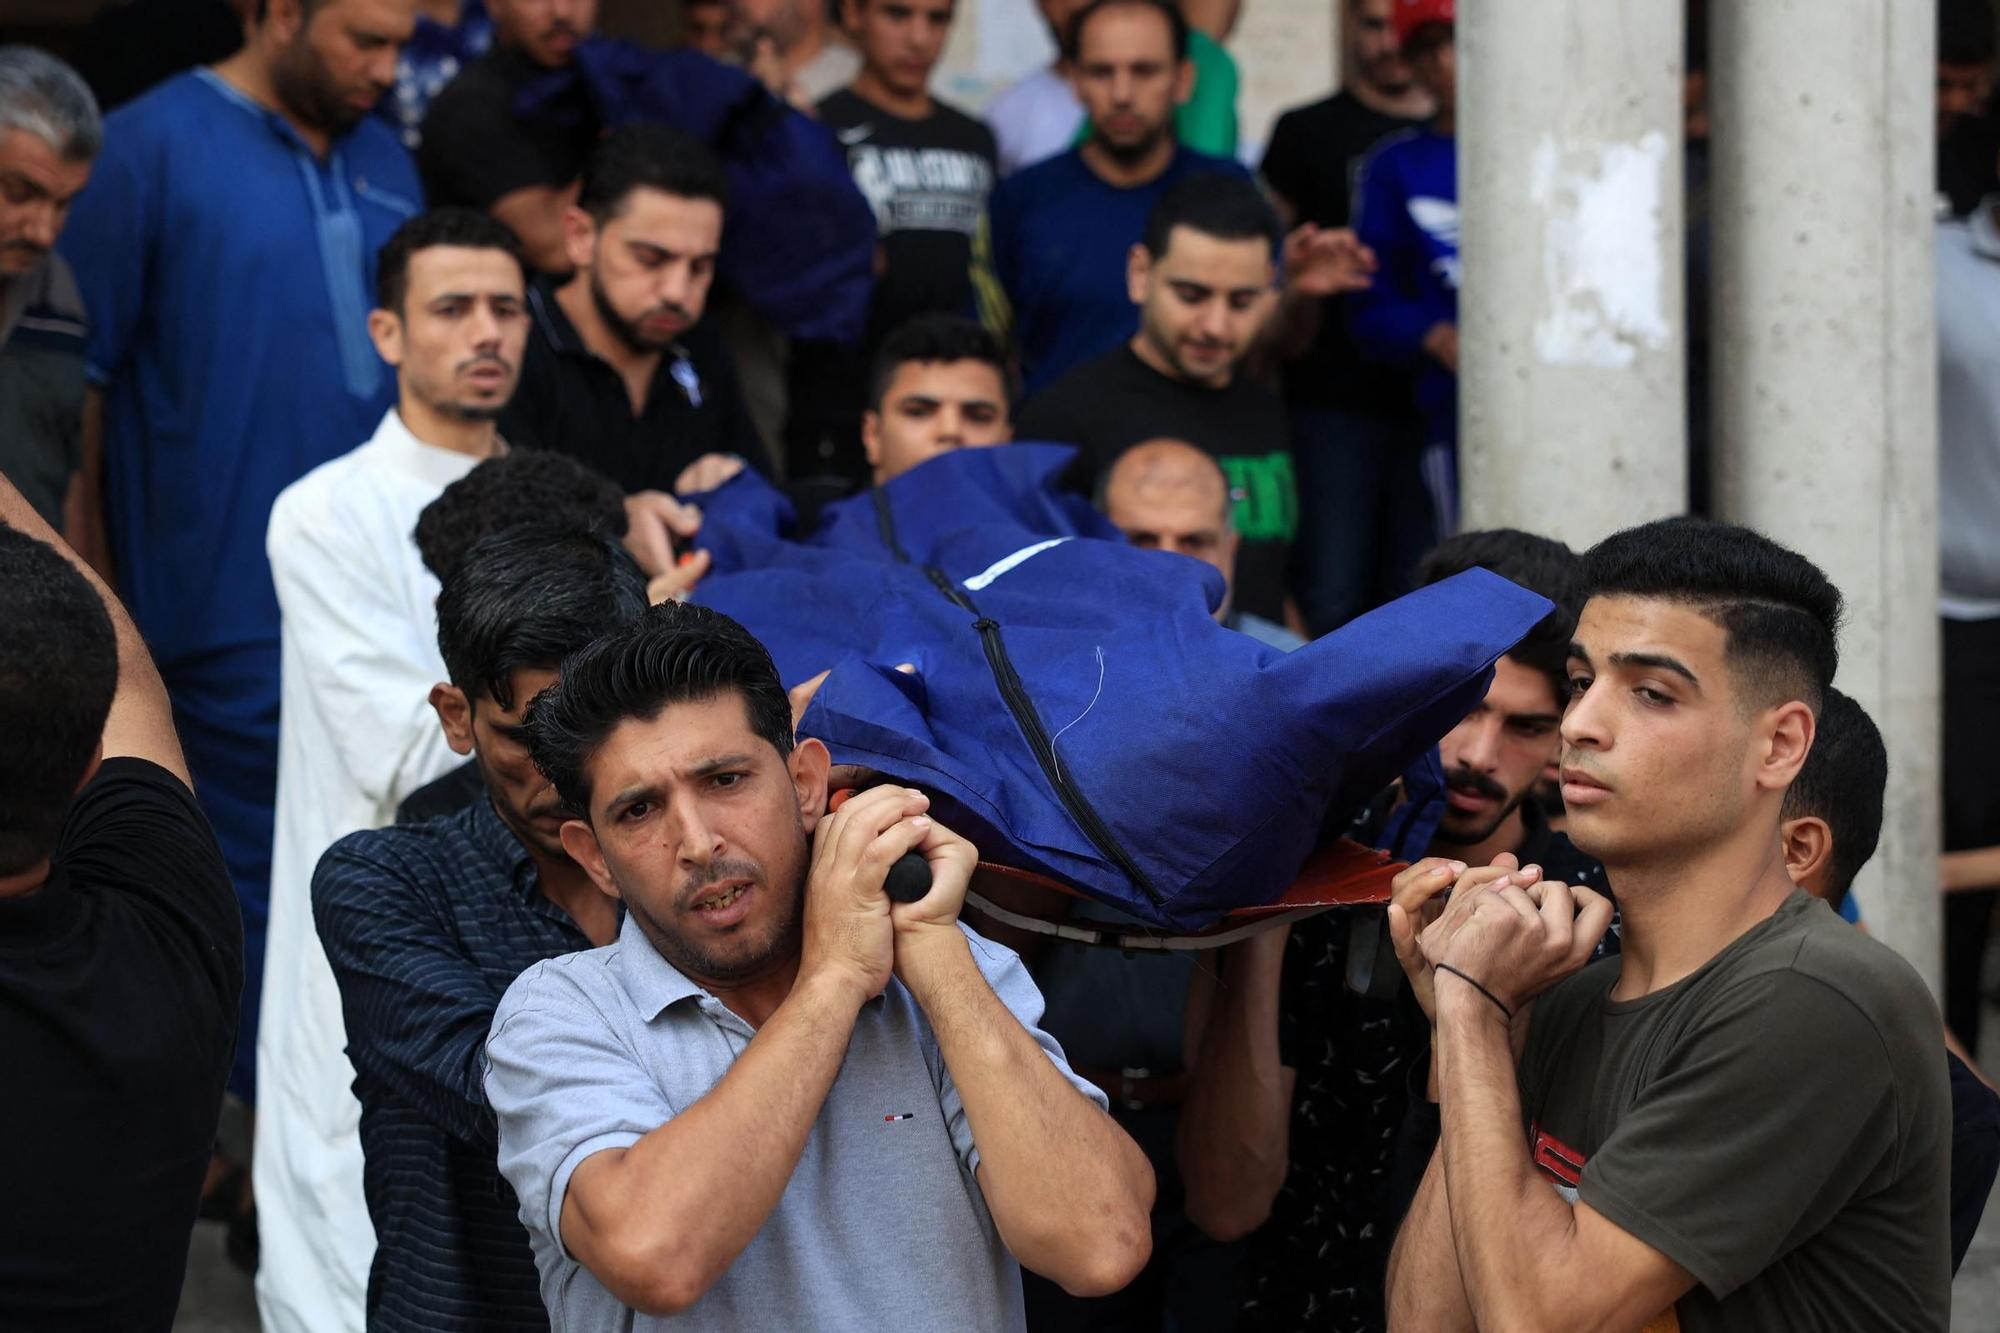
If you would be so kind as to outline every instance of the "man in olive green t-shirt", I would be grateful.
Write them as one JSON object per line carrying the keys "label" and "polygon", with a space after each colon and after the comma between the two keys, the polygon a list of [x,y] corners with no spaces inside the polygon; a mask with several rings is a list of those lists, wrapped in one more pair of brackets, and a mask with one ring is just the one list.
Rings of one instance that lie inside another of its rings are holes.
{"label": "man in olive green t-shirt", "polygon": [[1443,1133],[1390,1261],[1388,1298],[1392,1329],[1945,1330],[1949,1319],[1948,1181],[1951,1113],[1935,1005],[1912,968],[1791,883],[1779,837],[1783,799],[1813,743],[1817,714],[1834,675],[1841,595],[1810,562],[1743,528],[1673,518],[1612,536],[1583,557],[1587,601],[1570,655],[1573,696],[1563,723],[1563,790],[1572,841],[1601,859],[1618,891],[1623,953],[1578,971],[1610,919],[1610,903],[1587,890],[1546,883],[1508,858],[1460,877],[1448,902],[1391,907],[1391,934],[1434,1025]]}

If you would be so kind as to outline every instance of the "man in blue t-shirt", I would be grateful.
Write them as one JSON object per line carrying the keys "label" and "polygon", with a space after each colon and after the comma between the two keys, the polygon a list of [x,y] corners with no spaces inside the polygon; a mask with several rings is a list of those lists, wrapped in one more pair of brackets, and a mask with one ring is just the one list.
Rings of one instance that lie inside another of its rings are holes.
{"label": "man in blue t-shirt", "polygon": [[993,266],[1010,307],[1025,392],[1031,395],[1080,365],[1119,346],[1131,337],[1138,322],[1126,281],[1126,255],[1143,234],[1147,217],[1173,181],[1191,174],[1218,171],[1248,178],[1240,163],[1187,150],[1174,137],[1174,108],[1187,99],[1192,83],[1187,22],[1176,7],[1161,0],[1092,0],[1069,28],[1075,83],[1093,128],[1084,144],[1001,181],[989,204]]}
{"label": "man in blue t-shirt", "polygon": [[1437,537],[1449,536],[1458,518],[1456,477],[1459,265],[1455,149],[1455,0],[1397,0],[1394,17],[1399,42],[1416,80],[1432,98],[1437,112],[1428,123],[1382,140],[1369,155],[1363,167],[1354,212],[1354,232],[1377,256],[1381,269],[1372,288],[1351,298],[1350,329],[1362,356],[1406,368],[1414,374],[1423,432],[1422,476],[1431,498]]}
{"label": "man in blue t-shirt", "polygon": [[75,206],[61,245],[90,313],[86,369],[102,418],[86,414],[83,505],[106,526],[90,555],[101,569],[115,565],[120,591],[158,659],[202,806],[214,825],[244,910],[247,968],[232,1088],[248,1098],[252,1091],[274,801],[279,693],[279,616],[263,542],[272,501],[283,487],[370,434],[393,399],[394,379],[377,356],[366,328],[376,249],[421,203],[415,171],[391,128],[368,113],[393,81],[398,49],[414,27],[414,0],[263,0],[242,50],[217,65],[176,76],[109,116],[97,169]]}

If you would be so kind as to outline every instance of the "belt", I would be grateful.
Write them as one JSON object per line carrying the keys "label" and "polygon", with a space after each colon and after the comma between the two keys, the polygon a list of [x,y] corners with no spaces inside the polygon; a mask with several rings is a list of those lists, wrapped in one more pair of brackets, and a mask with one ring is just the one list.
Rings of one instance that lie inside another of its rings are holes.
{"label": "belt", "polygon": [[1116,1068],[1072,1065],[1074,1072],[1104,1091],[1114,1107],[1135,1111],[1181,1104],[1186,1095],[1187,1076],[1186,1072],[1156,1073],[1146,1068]]}

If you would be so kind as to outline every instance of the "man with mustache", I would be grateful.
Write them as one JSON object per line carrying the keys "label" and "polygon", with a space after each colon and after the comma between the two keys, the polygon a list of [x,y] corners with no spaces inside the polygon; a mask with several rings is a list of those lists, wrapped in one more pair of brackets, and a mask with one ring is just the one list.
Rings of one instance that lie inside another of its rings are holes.
{"label": "man with mustache", "polygon": [[282,697],[269,956],[273,981],[264,1009],[257,1189],[267,1290],[265,1314],[320,1328],[360,1328],[372,1238],[363,1198],[353,1068],[341,1052],[338,992],[313,926],[308,892],[314,865],[330,844],[349,832],[390,823],[399,800],[459,762],[430,719],[424,696],[444,671],[429,627],[439,582],[424,567],[411,534],[421,510],[449,484],[504,448],[495,420],[513,389],[527,333],[524,271],[516,240],[500,222],[469,210],[447,209],[420,216],[401,227],[382,250],[369,331],[382,358],[395,368],[399,398],[367,442],[286,487],[272,507],[267,546],[282,614]]}
{"label": "man with mustache", "polygon": [[[1420,1064],[1428,1032],[1402,993],[1400,972],[1380,955],[1384,921],[1379,911],[1335,911],[1257,936],[1221,951],[1217,979],[1200,973],[1189,998],[1192,1069],[1179,1135],[1179,1160],[1187,1182],[1189,1217],[1221,1241],[1252,1234],[1244,1329],[1380,1329],[1385,1319],[1381,1282],[1395,1215],[1391,1151],[1412,1095],[1423,1092]],[[1447,806],[1426,858],[1397,879],[1399,894],[1441,865],[1484,865],[1504,852],[1569,883],[1603,885],[1603,870],[1548,826],[1531,790],[1556,755],[1566,682],[1563,665],[1578,608],[1576,556],[1559,542],[1511,529],[1463,533],[1436,547],[1418,567],[1420,587],[1480,566],[1551,598],[1557,609],[1497,664],[1486,697],[1438,744],[1447,784]],[[1371,968],[1388,986],[1368,986]]]}
{"label": "man with mustache", "polygon": [[53,249],[74,199],[86,184],[102,140],[102,125],[92,93],[70,67],[33,47],[0,47],[0,469],[48,524],[60,530],[80,458],[87,323],[82,299],[68,265]]}
{"label": "man with mustache", "polygon": [[[627,913],[613,945],[536,964],[507,991],[487,1043],[486,1095],[499,1121],[499,1166],[518,1194],[555,1324],[567,1329],[917,1328],[1022,1330],[1020,1268],[1033,1268],[1080,1295],[1120,1289],[1146,1260],[1153,1179],[1141,1153],[1038,1025],[1042,1000],[1016,956],[964,929],[957,920],[978,851],[930,817],[924,794],[901,786],[873,787],[828,814],[829,753],[817,739],[795,740],[789,704],[768,652],[733,620],[696,605],[663,605],[571,657],[528,715],[531,754],[563,800],[562,846]],[[931,885],[919,901],[893,904],[883,890],[889,866],[911,852],[928,862]]]}
{"label": "man with mustache", "polygon": [[691,494],[713,489],[749,462],[767,472],[766,451],[745,407],[731,361],[720,335],[702,321],[722,240],[727,187],[722,167],[710,152],[690,136],[661,125],[635,124],[612,131],[590,153],[576,201],[564,212],[565,242],[574,273],[563,283],[539,278],[528,293],[532,324],[519,390],[501,422],[507,438],[522,446],[551,448],[578,458],[631,492],[649,489]]}
{"label": "man with mustache", "polygon": [[482,1052],[496,1006],[517,974],[542,959],[611,942],[620,913],[567,854],[558,835],[563,818],[552,787],[530,762],[521,726],[531,700],[553,680],[563,657],[638,615],[646,604],[645,577],[605,534],[543,524],[499,531],[478,541],[445,579],[437,600],[431,683],[409,682],[405,708],[425,713],[424,749],[471,756],[480,789],[470,805],[437,819],[353,833],[328,850],[312,875],[313,912],[340,990],[335,1032],[344,1030],[361,1108],[360,1139],[376,1245],[368,1292],[368,1328],[415,1333],[501,1333],[548,1328],[527,1233],[496,1163],[494,1119],[481,1087]]}

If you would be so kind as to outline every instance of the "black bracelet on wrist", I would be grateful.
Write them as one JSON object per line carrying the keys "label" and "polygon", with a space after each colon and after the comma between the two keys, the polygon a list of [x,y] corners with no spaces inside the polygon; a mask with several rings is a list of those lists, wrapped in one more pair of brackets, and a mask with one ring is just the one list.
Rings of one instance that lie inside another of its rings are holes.
{"label": "black bracelet on wrist", "polygon": [[1447,972],[1468,982],[1473,988],[1499,1008],[1510,1023],[1514,1015],[1513,1010],[1496,995],[1468,973],[1454,966],[1443,963],[1439,963],[1434,966],[1436,971]]}

